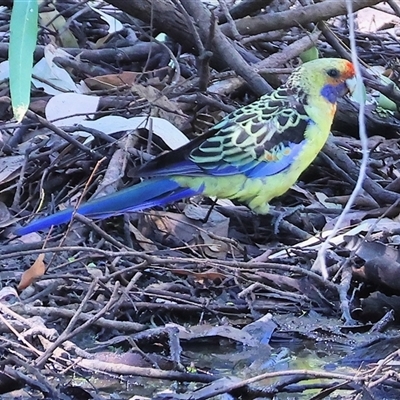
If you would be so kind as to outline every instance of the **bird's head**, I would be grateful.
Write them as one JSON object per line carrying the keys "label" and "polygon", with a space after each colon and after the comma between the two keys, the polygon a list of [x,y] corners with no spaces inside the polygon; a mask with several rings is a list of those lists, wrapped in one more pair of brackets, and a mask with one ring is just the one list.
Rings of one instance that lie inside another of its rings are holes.
{"label": "bird's head", "polygon": [[326,58],[324,59],[319,59],[308,62],[302,65],[295,70],[287,82],[286,86],[302,91],[308,96],[319,97],[332,104],[336,104],[338,98],[343,96],[349,92],[354,92],[356,83],[354,65],[347,60],[335,58]]}

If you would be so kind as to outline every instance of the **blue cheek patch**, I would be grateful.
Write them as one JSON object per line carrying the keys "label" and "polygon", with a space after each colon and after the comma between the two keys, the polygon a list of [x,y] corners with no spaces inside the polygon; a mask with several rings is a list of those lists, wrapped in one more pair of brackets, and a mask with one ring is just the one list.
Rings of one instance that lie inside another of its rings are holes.
{"label": "blue cheek patch", "polygon": [[320,93],[323,97],[331,103],[333,104],[337,102],[338,97],[342,95],[345,90],[345,85],[346,84],[342,83],[338,85],[330,85],[328,84],[323,87]]}

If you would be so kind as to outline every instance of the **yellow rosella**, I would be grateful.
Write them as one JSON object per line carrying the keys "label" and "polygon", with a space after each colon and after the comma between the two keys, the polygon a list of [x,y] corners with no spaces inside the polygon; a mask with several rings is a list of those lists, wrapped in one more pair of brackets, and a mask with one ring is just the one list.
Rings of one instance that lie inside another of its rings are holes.
{"label": "yellow rosella", "polygon": [[[285,84],[269,94],[264,95],[258,100],[235,111],[224,118],[206,133],[178,149],[155,158],[138,170],[138,176],[150,178],[113,194],[96,199],[79,206],[77,213],[93,218],[100,219],[127,212],[133,212],[167,204],[177,200],[200,194],[238,200],[246,204],[256,213],[265,214],[269,211],[268,201],[285,193],[297,180],[318,154],[327,140],[335,113],[337,100],[355,87],[355,73],[353,65],[346,60],[331,58],[311,61],[295,69]],[[71,208],[34,221],[16,231],[19,236],[70,221],[73,212]]]}

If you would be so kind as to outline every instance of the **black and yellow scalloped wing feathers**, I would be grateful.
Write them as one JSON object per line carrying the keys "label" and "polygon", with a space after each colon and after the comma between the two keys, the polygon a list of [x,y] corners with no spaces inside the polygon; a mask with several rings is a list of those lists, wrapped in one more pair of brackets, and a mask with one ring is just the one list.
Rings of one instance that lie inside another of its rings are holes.
{"label": "black and yellow scalloped wing feathers", "polygon": [[308,124],[313,123],[305,112],[304,105],[292,96],[285,96],[282,89],[271,96],[265,96],[258,101],[242,108],[231,114],[220,123],[215,126],[216,134],[210,137],[189,153],[187,159],[195,164],[205,174],[215,176],[228,176],[243,174],[248,178],[256,178],[274,175],[288,168],[299,153],[305,142],[305,131]]}

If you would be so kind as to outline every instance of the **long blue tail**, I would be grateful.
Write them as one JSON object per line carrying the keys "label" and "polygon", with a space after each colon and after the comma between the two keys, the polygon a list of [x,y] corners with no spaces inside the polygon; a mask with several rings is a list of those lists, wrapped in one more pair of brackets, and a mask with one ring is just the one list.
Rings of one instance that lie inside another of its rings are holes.
{"label": "long blue tail", "polygon": [[[162,178],[160,179],[152,179],[144,181],[138,184],[120,191],[88,202],[83,204],[77,209],[77,213],[95,219],[101,219],[129,212],[139,211],[156,206],[160,206],[188,197],[201,193],[201,187],[197,190],[182,187],[174,181],[169,179]],[[26,226],[16,230],[15,234],[21,236],[29,233],[46,229],[53,225],[68,223],[71,219],[74,209],[70,208],[64,210],[32,222]]]}

